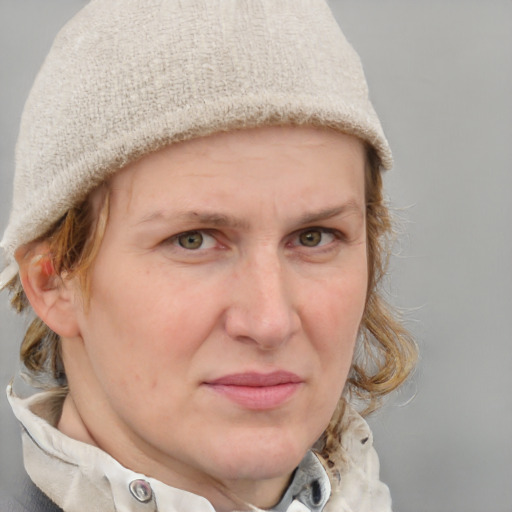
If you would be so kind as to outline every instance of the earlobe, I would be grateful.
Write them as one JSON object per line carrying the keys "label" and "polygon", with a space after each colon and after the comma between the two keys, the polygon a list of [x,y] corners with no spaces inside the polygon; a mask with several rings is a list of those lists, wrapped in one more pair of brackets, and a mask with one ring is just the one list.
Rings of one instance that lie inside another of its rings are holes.
{"label": "earlobe", "polygon": [[51,329],[61,337],[68,338],[79,336],[79,331],[76,316],[77,303],[75,299],[76,291],[72,282],[56,274],[53,266],[48,244],[43,242],[31,247],[24,246],[16,251],[16,257],[20,270],[20,277],[26,295],[37,316]]}

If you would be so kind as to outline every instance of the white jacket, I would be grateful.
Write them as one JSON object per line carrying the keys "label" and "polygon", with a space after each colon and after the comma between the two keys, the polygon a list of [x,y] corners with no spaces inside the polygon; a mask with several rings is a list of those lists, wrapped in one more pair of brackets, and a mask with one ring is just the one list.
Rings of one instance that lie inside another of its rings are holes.
{"label": "white jacket", "polygon": [[[209,501],[202,497],[180,489],[173,488],[145,475],[136,473],[122,466],[114,459],[99,448],[71,439],[52,426],[45,418],[45,405],[49,397],[49,393],[39,393],[27,399],[16,398],[8,388],[8,397],[14,412],[23,427],[22,437],[25,468],[33,482],[49,497],[66,512],[216,512]],[[340,450],[333,459],[339,462],[333,468],[312,452],[308,452],[295,474],[293,480],[280,503],[272,510],[276,512],[391,512],[391,502],[388,487],[379,480],[379,467],[378,458],[372,444],[372,435],[367,423],[353,410],[347,406],[344,414]]]}

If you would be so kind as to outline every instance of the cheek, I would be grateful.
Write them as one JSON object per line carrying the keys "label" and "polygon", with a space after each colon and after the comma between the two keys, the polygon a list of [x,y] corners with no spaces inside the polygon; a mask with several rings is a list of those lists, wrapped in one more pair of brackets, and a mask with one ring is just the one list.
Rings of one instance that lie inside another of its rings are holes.
{"label": "cheek", "polygon": [[352,362],[353,354],[365,306],[367,283],[367,274],[365,264],[355,268],[350,272],[338,272],[319,286],[316,293],[310,297],[307,319],[304,327],[316,350],[321,368],[322,383],[320,385],[325,389],[332,389],[342,390]]}
{"label": "cheek", "polygon": [[349,342],[355,339],[361,322],[365,306],[367,289],[367,273],[365,264],[362,264],[350,271],[334,272],[317,287],[315,293],[312,293],[308,299],[309,320],[316,328],[325,332],[321,338],[329,344],[337,345],[339,341]]}
{"label": "cheek", "polygon": [[143,432],[147,424],[160,425],[169,423],[177,410],[185,411],[191,398],[187,395],[188,383],[192,381],[191,363],[205,336],[206,322],[198,322],[197,317],[206,316],[205,312],[191,306],[192,295],[185,293],[160,293],[157,286],[148,286],[149,281],[145,279],[132,279],[130,286],[115,286],[120,280],[111,275],[107,286],[96,288],[88,315],[84,317],[84,328],[83,339],[92,378],[115,412],[126,423]]}
{"label": "cheek", "polygon": [[191,358],[200,345],[210,327],[209,321],[214,315],[198,298],[202,292],[196,285],[193,290],[174,276],[166,280],[147,272],[140,275],[118,268],[110,272],[96,275],[92,285],[92,295],[89,309],[82,319],[82,332],[88,354],[98,376],[105,386],[140,386],[153,389],[162,375],[171,376],[184,371],[186,361]]}
{"label": "cheek", "polygon": [[326,428],[342,395],[351,366],[357,337],[364,308],[366,284],[365,280],[355,280],[350,284],[351,279],[340,277],[336,280],[332,280],[323,287],[312,302],[305,329],[316,355],[315,378],[312,387],[313,395],[305,416],[303,420],[303,425],[309,424],[313,432],[311,437],[318,438]]}

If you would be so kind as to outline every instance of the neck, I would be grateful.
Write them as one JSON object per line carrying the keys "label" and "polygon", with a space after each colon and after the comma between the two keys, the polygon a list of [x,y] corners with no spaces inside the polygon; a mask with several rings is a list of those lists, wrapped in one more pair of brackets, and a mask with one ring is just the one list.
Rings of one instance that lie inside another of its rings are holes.
{"label": "neck", "polygon": [[80,415],[75,403],[70,393],[68,393],[64,401],[60,418],[56,428],[69,437],[82,442],[96,446],[97,446],[92,436],[88,430]]}
{"label": "neck", "polygon": [[117,441],[113,446],[103,447],[101,442],[96,441],[84,422],[70,392],[64,400],[61,416],[57,426],[60,431],[71,438],[101,448],[124,466],[132,470],[152,477],[170,486],[202,496],[210,502],[217,512],[230,512],[234,510],[250,510],[254,506],[264,509],[271,508],[278,503],[290,479],[290,475],[266,480],[233,480],[221,481],[209,475],[192,472],[186,467],[177,467],[175,462],[171,465],[167,465],[164,460],[151,457],[146,450],[137,450],[133,456],[133,450],[126,450],[123,442],[116,435]]}

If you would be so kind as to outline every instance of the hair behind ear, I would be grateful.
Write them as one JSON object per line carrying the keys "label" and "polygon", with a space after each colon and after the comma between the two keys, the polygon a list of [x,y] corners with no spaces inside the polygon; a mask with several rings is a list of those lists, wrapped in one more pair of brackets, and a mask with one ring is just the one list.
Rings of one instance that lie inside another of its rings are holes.
{"label": "hair behind ear", "polygon": [[[80,298],[86,308],[89,295],[89,272],[102,242],[108,219],[110,190],[107,184],[103,184],[82,203],[69,210],[38,242],[46,240],[53,270],[56,275],[64,275],[75,278],[80,288]],[[35,318],[26,332],[20,350],[20,358],[26,369],[25,374],[34,387],[46,389],[65,386],[66,382],[60,347],[60,336],[39,318]],[[18,275],[8,285],[11,295],[11,304],[18,313],[30,311],[31,306]],[[36,246],[37,241],[24,247],[25,251]],[[20,250],[18,257],[25,256]]]}
{"label": "hair behind ear", "polygon": [[55,333],[62,337],[71,338],[79,335],[78,325],[76,319],[76,308],[80,306],[76,299],[76,287],[72,279],[68,279],[64,276],[59,275],[55,272],[48,242],[42,241],[24,246],[16,251],[16,258],[18,263],[21,282],[27,298],[37,316]]}

